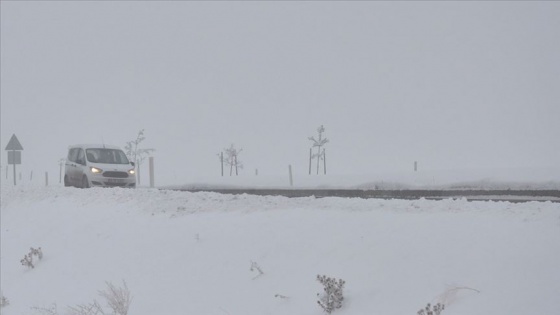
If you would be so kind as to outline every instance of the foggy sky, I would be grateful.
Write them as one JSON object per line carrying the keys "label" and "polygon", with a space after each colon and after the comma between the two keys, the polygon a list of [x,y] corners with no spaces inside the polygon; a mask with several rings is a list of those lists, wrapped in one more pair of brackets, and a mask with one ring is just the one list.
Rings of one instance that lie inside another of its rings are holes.
{"label": "foggy sky", "polygon": [[[560,2],[251,2],[105,2],[99,1],[77,2],[1,2],[1,151],[15,132],[24,148],[22,170],[58,174],[58,160],[66,156],[68,145],[79,143],[103,143],[123,146],[145,128],[145,148],[155,148],[157,184],[177,184],[219,174],[219,161],[216,154],[233,143],[244,150],[239,158],[246,164],[242,175],[283,173],[290,163],[296,173],[306,174],[311,136],[315,136],[318,125],[326,127],[328,172],[338,175],[410,170],[415,160],[426,170],[517,167],[558,167],[560,160]],[[2,175],[7,161],[7,153],[1,152]]]}

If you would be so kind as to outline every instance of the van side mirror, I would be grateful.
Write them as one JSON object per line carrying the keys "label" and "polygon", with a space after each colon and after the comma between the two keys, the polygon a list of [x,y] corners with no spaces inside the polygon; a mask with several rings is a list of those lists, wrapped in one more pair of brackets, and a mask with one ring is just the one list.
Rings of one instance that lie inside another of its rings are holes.
{"label": "van side mirror", "polygon": [[131,166],[133,166],[134,168],[135,164],[134,162],[130,162]]}

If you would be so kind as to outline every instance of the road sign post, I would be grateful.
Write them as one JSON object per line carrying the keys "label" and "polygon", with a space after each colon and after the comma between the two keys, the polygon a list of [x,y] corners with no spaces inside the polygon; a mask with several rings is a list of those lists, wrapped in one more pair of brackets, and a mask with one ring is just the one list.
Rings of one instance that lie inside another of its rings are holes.
{"label": "road sign post", "polygon": [[[16,160],[12,161],[13,167],[13,175],[14,187],[16,184],[16,164],[18,164],[14,161]],[[11,152],[14,157],[16,151],[13,151]]]}
{"label": "road sign post", "polygon": [[21,164],[21,152],[19,151],[23,151],[23,148],[16,136],[13,134],[8,144],[5,149],[8,153],[8,164],[13,164],[13,169],[14,185],[16,185],[16,164]]}

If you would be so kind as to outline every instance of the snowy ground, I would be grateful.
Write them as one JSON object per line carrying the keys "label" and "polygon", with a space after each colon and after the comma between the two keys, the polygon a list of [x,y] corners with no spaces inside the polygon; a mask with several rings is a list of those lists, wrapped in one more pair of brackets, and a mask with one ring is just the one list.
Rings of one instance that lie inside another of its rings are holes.
{"label": "snowy ground", "polygon": [[[502,202],[469,202],[465,200],[417,201],[329,198],[298,198],[220,195],[213,193],[192,193],[143,189],[80,189],[56,187],[12,187],[3,185],[1,193],[1,291],[11,304],[1,308],[2,315],[45,314],[32,307],[49,308],[56,303],[58,314],[68,314],[68,307],[92,302],[108,280],[118,286],[125,279],[133,296],[129,314],[263,315],[268,314],[323,314],[316,301],[322,287],[315,279],[318,273],[346,280],[344,307],[333,314],[373,314],[394,315],[414,314],[427,303],[444,302],[446,307],[442,314],[519,315],[524,314],[557,315],[560,308],[560,204],[547,202],[514,203]],[[19,263],[30,247],[41,246],[44,256],[33,270]],[[259,278],[257,272],[250,270],[252,260],[265,272]],[[452,290],[460,286],[479,290]]]}

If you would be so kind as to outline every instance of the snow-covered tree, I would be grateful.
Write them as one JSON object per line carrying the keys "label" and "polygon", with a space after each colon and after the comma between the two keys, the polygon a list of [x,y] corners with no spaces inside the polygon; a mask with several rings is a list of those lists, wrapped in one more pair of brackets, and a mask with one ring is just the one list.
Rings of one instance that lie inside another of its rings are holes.
{"label": "snow-covered tree", "polygon": [[323,138],[323,134],[325,130],[324,126],[322,124],[317,130],[318,134],[318,138],[316,139],[312,137],[307,138],[313,142],[312,148],[317,148],[317,153],[310,155],[310,174],[311,172],[311,163],[312,159],[317,158],[317,174],[319,174],[319,171],[320,161],[323,160],[324,166],[324,172],[326,175],[325,153],[325,149],[320,150],[325,144],[329,142],[328,138]]}
{"label": "snow-covered tree", "polygon": [[140,184],[140,166],[148,155],[156,150],[154,149],[147,149],[139,147],[140,143],[145,140],[144,133],[144,128],[138,132],[136,139],[131,141],[128,141],[125,146],[125,152],[128,158],[135,163],[135,167],[137,176],[137,183]]}
{"label": "snow-covered tree", "polygon": [[230,166],[230,176],[232,176],[233,169],[235,168],[235,173],[237,177],[238,174],[238,169],[242,169],[243,168],[243,164],[242,163],[238,158],[239,155],[242,150],[243,149],[239,149],[235,148],[234,144],[231,144],[229,148],[224,149],[225,153],[224,163]]}

